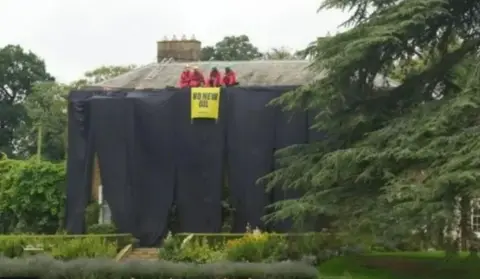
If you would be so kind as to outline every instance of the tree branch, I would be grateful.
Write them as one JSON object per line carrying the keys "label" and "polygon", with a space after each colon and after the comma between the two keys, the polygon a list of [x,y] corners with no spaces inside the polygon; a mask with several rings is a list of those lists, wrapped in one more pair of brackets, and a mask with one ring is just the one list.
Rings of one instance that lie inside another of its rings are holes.
{"label": "tree branch", "polygon": [[441,76],[445,74],[454,66],[462,60],[467,54],[475,49],[480,46],[480,38],[473,40],[465,41],[458,49],[449,53],[445,54],[439,62],[434,64],[424,71],[416,75],[414,75],[406,79],[404,83],[399,86],[391,91],[390,95],[399,95],[403,92],[416,89],[420,86],[424,86],[427,82],[433,79],[438,76]]}
{"label": "tree branch", "polygon": [[0,88],[0,93],[1,93],[7,96],[9,98],[7,99],[13,100],[15,97],[15,95],[10,94],[7,89],[3,86],[1,87]]}

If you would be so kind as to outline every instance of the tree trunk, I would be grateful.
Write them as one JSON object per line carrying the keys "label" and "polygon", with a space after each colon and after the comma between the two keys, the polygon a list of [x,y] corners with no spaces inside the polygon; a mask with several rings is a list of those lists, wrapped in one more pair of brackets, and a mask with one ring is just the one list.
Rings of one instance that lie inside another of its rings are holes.
{"label": "tree trunk", "polygon": [[43,136],[43,128],[41,124],[39,125],[38,126],[37,144],[37,160],[40,161],[41,161],[42,152]]}
{"label": "tree trunk", "polygon": [[469,196],[465,195],[461,197],[460,204],[460,221],[459,228],[460,226],[461,249],[463,251],[467,251],[469,248],[469,243],[471,242],[472,236],[471,212],[472,208],[471,207],[471,200]]}

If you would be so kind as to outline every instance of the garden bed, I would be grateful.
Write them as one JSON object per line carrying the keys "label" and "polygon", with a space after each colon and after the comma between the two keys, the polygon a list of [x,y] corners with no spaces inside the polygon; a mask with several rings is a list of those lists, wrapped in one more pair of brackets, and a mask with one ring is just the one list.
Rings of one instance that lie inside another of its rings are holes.
{"label": "garden bed", "polygon": [[133,236],[126,234],[96,235],[67,235],[60,234],[56,235],[0,235],[0,251],[1,255],[11,258],[20,257],[31,254],[44,253],[52,256],[57,259],[68,260],[81,257],[91,258],[100,257],[105,257],[112,258],[125,246],[133,242]]}

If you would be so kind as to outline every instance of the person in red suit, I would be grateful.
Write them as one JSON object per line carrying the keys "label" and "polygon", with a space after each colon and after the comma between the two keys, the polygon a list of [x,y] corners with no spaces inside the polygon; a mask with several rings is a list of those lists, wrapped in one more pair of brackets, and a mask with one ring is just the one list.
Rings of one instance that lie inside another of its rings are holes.
{"label": "person in red suit", "polygon": [[192,73],[191,69],[189,65],[186,65],[183,71],[182,71],[178,85],[178,87],[182,88],[189,87],[190,85],[190,84]]}
{"label": "person in red suit", "polygon": [[197,66],[195,66],[191,75],[190,82],[190,87],[201,87],[205,85],[205,80],[204,76]]}
{"label": "person in red suit", "polygon": [[228,67],[225,68],[225,73],[223,79],[223,84],[228,87],[238,85],[235,72]]}
{"label": "person in red suit", "polygon": [[209,78],[207,84],[208,87],[218,87],[222,86],[222,79],[220,71],[215,67],[213,67],[209,75]]}

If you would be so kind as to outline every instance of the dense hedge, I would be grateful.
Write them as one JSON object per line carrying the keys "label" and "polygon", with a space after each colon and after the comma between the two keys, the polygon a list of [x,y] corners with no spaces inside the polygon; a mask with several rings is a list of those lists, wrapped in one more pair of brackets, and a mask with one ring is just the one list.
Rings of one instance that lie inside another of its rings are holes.
{"label": "dense hedge", "polygon": [[24,256],[33,253],[43,253],[51,255],[57,259],[68,260],[83,257],[87,258],[106,257],[113,258],[124,246],[133,242],[133,236],[124,234],[122,235],[6,235],[0,236],[0,253],[5,257],[11,258]]}
{"label": "dense hedge", "polygon": [[247,278],[258,279],[317,279],[318,273],[315,268],[299,263],[288,262],[269,264],[241,263],[221,263],[200,265],[168,262],[134,261],[119,263],[112,260],[102,259],[79,259],[67,262],[56,261],[46,257],[32,257],[24,259],[0,259],[0,277],[26,277],[43,279],[68,278],[72,279],[99,278],[129,279],[134,278],[151,279],[173,279],[177,278],[212,279],[224,278],[233,279],[243,279]]}
{"label": "dense hedge", "polygon": [[60,229],[65,200],[65,167],[63,163],[57,164],[45,161],[32,160],[15,160],[9,159],[0,154],[0,233],[16,233],[23,232],[52,234]]}

